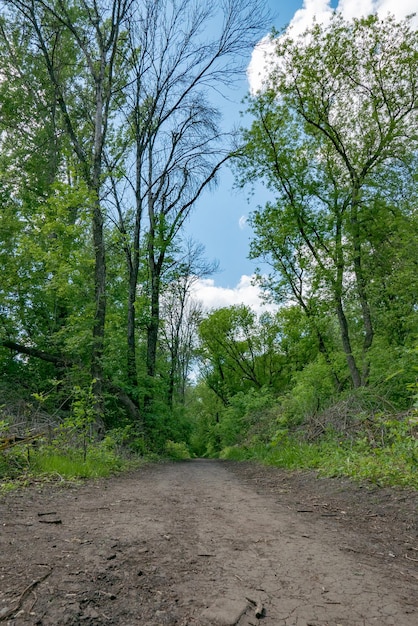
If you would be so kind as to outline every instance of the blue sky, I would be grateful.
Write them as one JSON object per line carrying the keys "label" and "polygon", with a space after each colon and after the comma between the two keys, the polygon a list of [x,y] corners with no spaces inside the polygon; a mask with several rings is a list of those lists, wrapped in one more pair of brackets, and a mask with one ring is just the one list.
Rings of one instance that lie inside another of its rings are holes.
{"label": "blue sky", "polygon": [[[221,271],[213,277],[216,285],[222,288],[235,288],[243,275],[247,276],[253,274],[256,264],[248,259],[250,230],[243,220],[258,203],[265,201],[266,196],[252,198],[250,202],[247,201],[248,190],[242,191],[233,188],[235,180],[227,165],[221,174],[218,186],[214,191],[207,192],[197,205],[188,223],[187,233],[205,246],[207,259],[218,259]],[[233,98],[233,102],[220,102],[225,126],[230,128],[241,124],[240,113],[246,106],[241,102],[248,90],[248,83],[244,74],[237,90],[228,95]],[[275,18],[272,24],[277,28],[284,26],[290,21],[296,10],[302,6],[303,0],[270,0],[268,3]]]}
{"label": "blue sky", "polygon": [[[243,302],[260,311],[259,289],[251,285],[251,277],[255,270],[257,263],[248,259],[251,231],[245,220],[249,213],[259,205],[263,205],[269,196],[261,185],[255,195],[248,200],[249,189],[242,191],[234,188],[234,177],[227,167],[221,174],[217,189],[206,193],[197,204],[187,224],[186,235],[205,246],[206,257],[210,260],[216,259],[220,265],[220,272],[211,278],[197,283],[195,294],[207,308],[226,306]],[[341,11],[344,17],[348,19],[377,11],[384,16],[389,12],[401,18],[418,10],[417,0],[269,0],[267,4],[274,16],[273,25],[280,30],[291,22],[295,31],[302,31],[313,23],[314,16],[319,21],[324,21],[333,9]],[[240,113],[246,106],[241,102],[250,87],[244,74],[238,88],[232,95],[233,102],[222,102],[221,107],[225,126],[230,128],[242,124]]]}

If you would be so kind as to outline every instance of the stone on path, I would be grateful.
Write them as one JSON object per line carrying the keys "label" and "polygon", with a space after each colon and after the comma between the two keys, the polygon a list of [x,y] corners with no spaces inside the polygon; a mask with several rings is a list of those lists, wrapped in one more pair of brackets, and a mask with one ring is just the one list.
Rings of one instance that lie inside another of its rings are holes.
{"label": "stone on path", "polygon": [[235,626],[239,621],[241,617],[246,611],[248,607],[248,602],[244,599],[239,600],[227,598],[221,598],[216,600],[213,604],[202,612],[200,622],[204,626]]}

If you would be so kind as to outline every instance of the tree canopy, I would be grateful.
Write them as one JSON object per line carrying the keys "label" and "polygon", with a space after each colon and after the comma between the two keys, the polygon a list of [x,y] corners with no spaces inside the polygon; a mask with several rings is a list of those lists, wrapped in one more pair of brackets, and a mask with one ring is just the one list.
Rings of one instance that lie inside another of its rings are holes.
{"label": "tree canopy", "polygon": [[[244,58],[268,24],[264,1],[230,0],[205,6],[190,0],[145,0],[142,4],[126,0],[103,2],[50,0],[43,2],[3,0],[0,24],[0,75],[1,265],[3,277],[0,294],[2,359],[7,374],[11,359],[20,370],[28,365],[40,373],[41,386],[49,387],[48,378],[60,379],[59,389],[71,399],[73,386],[81,384],[92,390],[97,421],[106,420],[105,404],[110,396],[123,403],[130,419],[143,429],[153,423],[154,401],[159,395],[173,399],[173,380],[180,374],[187,379],[190,360],[180,348],[180,329],[174,344],[167,341],[168,321],[162,320],[160,306],[166,290],[173,295],[173,278],[185,284],[193,278],[187,273],[200,270],[183,263],[187,249],[182,228],[198,197],[216,181],[218,171],[230,155],[230,130],[221,128],[219,111],[212,95],[235,80],[243,70]],[[182,358],[182,364],[171,361]]]}
{"label": "tree canopy", "polygon": [[[255,235],[251,247],[251,257],[266,260],[272,267],[271,275],[261,281],[267,284],[280,302],[297,302],[317,331],[320,349],[330,362],[329,347],[321,329],[323,315],[330,315],[338,321],[340,345],[344,352],[352,386],[366,385],[371,374],[371,354],[377,338],[393,343],[383,312],[400,315],[395,323],[400,332],[397,340],[403,344],[414,341],[411,331],[416,323],[416,236],[416,183],[418,112],[417,70],[418,66],[418,35],[407,20],[397,23],[391,16],[382,21],[376,16],[346,22],[336,13],[327,27],[317,24],[294,40],[290,34],[273,37],[275,54],[265,88],[251,99],[249,109],[254,119],[251,128],[242,131],[244,147],[238,153],[238,166],[241,180],[263,181],[271,191],[273,200],[252,214]],[[393,286],[395,281],[404,288],[394,297]],[[402,300],[402,306],[394,305],[394,300]]]}
{"label": "tree canopy", "polygon": [[[0,370],[6,396],[23,395],[34,413],[41,407],[57,421],[69,419],[84,434],[119,427],[143,451],[144,441],[157,450],[189,444],[197,454],[210,454],[247,441],[274,446],[293,427],[312,433],[311,423],[334,402],[363,398],[378,416],[387,404],[399,411],[410,411],[416,391],[417,292],[418,34],[410,22],[374,16],[345,22],[337,12],[326,25],[315,24],[301,35],[272,32],[273,53],[262,90],[247,97],[248,126],[235,134],[223,124],[218,96],[243,72],[246,55],[268,26],[264,0],[229,0],[206,4],[188,0],[41,1],[2,0],[0,26]],[[193,297],[193,284],[217,270],[217,263],[206,259],[201,244],[185,239],[183,226],[202,194],[216,184],[220,170],[232,161],[239,185],[265,185],[271,199],[252,211],[250,256],[269,265],[268,274],[258,273],[257,280],[276,308],[259,316],[245,304],[207,312]]]}

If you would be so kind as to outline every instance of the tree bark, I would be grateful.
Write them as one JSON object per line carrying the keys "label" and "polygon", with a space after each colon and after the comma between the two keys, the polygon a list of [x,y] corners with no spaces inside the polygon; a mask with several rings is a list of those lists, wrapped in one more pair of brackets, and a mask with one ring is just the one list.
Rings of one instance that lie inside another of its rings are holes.
{"label": "tree bark", "polygon": [[334,298],[337,317],[339,324],[341,340],[352,382],[354,388],[359,388],[362,384],[361,377],[352,350],[350,335],[347,319],[344,311],[342,299],[345,261],[344,260],[342,241],[342,216],[340,215],[336,222],[335,231],[336,255],[335,261],[336,267],[336,275],[334,287]]}
{"label": "tree bark", "polygon": [[362,350],[362,364],[361,385],[367,385],[370,369],[370,360],[368,353],[372,345],[374,337],[374,332],[370,308],[368,300],[365,280],[362,263],[362,251],[360,229],[358,214],[358,205],[356,201],[352,205],[351,220],[351,226],[353,241],[353,247],[354,255],[353,259],[354,271],[356,279],[356,286],[362,314],[364,334]]}
{"label": "tree bark", "polygon": [[153,258],[150,262],[150,268],[151,296],[150,319],[147,330],[147,373],[149,377],[154,378],[156,370],[156,361],[158,338],[158,334],[160,319],[160,305],[159,301],[160,295],[160,278],[159,273],[156,267],[157,265]]}
{"label": "tree bark", "polygon": [[341,300],[337,298],[336,301],[336,312],[339,323],[341,338],[344,352],[354,388],[358,388],[362,386],[362,380],[352,351],[347,319],[344,312]]}
{"label": "tree bark", "polygon": [[0,345],[13,351],[22,354],[33,357],[38,358],[46,362],[52,363],[58,367],[63,367],[61,366],[69,367],[73,364],[72,360],[65,357],[61,355],[54,355],[43,351],[33,347],[30,347],[19,344],[10,340],[4,340],[0,342]]}

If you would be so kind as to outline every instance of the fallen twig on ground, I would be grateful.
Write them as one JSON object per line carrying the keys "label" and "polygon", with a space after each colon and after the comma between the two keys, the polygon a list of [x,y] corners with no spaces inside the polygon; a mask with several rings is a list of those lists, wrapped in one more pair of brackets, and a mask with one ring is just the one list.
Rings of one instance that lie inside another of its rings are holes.
{"label": "fallen twig on ground", "polygon": [[0,615],[0,621],[4,621],[8,619],[14,615],[21,607],[24,601],[29,594],[33,589],[47,578],[52,572],[52,568],[51,570],[38,579],[29,584],[23,591],[19,597],[15,606],[8,610],[4,613]]}

